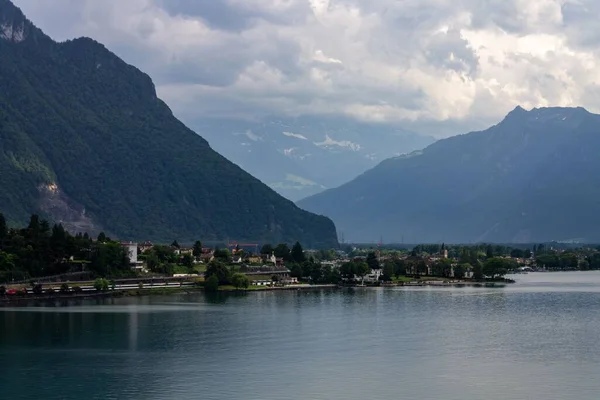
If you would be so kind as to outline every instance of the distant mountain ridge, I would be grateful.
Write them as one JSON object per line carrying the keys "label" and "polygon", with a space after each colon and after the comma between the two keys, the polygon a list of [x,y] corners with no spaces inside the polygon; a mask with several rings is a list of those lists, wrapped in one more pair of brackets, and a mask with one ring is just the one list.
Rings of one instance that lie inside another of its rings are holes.
{"label": "distant mountain ridge", "polygon": [[541,108],[528,111],[518,106],[498,124],[486,130],[440,140],[422,151],[386,160],[349,183],[299,202],[300,207],[331,217],[347,240],[373,242],[383,236],[385,241],[426,242],[518,242],[576,240],[600,242],[600,159],[596,155],[600,145],[600,117],[581,108]]}
{"label": "distant mountain ridge", "polygon": [[215,149],[287,198],[297,200],[333,187],[340,186],[389,157],[421,149],[434,142],[433,138],[381,124],[372,124],[331,117],[302,116],[294,118],[282,118],[270,117],[257,122],[238,120],[224,120],[206,118],[189,122]]}
{"label": "distant mountain ridge", "polygon": [[310,247],[331,247],[337,245],[335,226],[329,219],[303,211],[211,149],[207,142],[176,119],[169,108],[156,95],[154,84],[148,76],[124,62],[100,44],[89,38],[81,38],[57,44],[37,28],[9,0],[0,0],[0,188],[0,210],[14,223],[23,223],[31,212],[38,212],[77,231],[95,232],[104,230],[122,239],[178,240],[248,240],[277,242],[293,242],[297,240]]}

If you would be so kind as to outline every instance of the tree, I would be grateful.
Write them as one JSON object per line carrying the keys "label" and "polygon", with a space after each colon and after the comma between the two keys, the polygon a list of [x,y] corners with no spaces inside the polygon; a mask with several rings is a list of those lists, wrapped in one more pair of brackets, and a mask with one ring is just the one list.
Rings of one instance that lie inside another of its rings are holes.
{"label": "tree", "polygon": [[315,283],[319,283],[323,281],[323,269],[322,269],[320,264],[311,263],[312,265],[311,272],[310,270],[310,275],[311,281]]}
{"label": "tree", "polygon": [[369,252],[367,256],[366,262],[370,268],[371,269],[380,269],[381,267],[378,260],[377,256],[375,252]]}
{"label": "tree", "polygon": [[556,254],[542,254],[536,257],[536,266],[550,270],[555,270],[560,268],[560,260]]}
{"label": "tree", "polygon": [[486,257],[489,258],[493,258],[494,256],[493,246],[492,245],[488,245],[486,248]]}
{"label": "tree", "polygon": [[226,248],[220,249],[216,248],[214,252],[214,258],[226,263],[231,261],[231,252]]}
{"label": "tree", "polygon": [[394,271],[394,275],[399,276],[407,275],[406,274],[407,270],[406,263],[404,260],[396,260],[394,263],[394,267],[395,267]]}
{"label": "tree", "polygon": [[510,255],[513,258],[524,258],[525,254],[525,251],[521,249],[515,248],[516,249],[512,249]]}
{"label": "tree", "polygon": [[204,287],[207,292],[214,292],[218,291],[219,285],[219,280],[217,276],[216,275],[212,275],[207,279],[206,279]]}
{"label": "tree", "polygon": [[176,241],[178,240],[174,240],[171,244],[171,247],[175,248],[180,249],[180,246],[178,242]]}
{"label": "tree", "polygon": [[391,261],[386,261],[384,264],[382,274],[382,280],[386,281],[390,281],[392,280],[395,273],[395,263]]}
{"label": "tree", "polygon": [[289,261],[290,259],[290,250],[287,244],[278,244],[274,250],[274,253],[275,257],[279,258],[283,258],[284,260]]}
{"label": "tree", "polygon": [[364,279],[364,276],[371,272],[371,268],[369,266],[366,262],[358,262],[360,263],[356,263],[356,275],[357,275],[362,279],[360,280]]}
{"label": "tree", "polygon": [[532,256],[532,251],[528,249],[527,248],[524,252],[524,253],[523,257],[527,259],[530,259]]}
{"label": "tree", "polygon": [[567,269],[574,270],[578,268],[578,260],[577,255],[571,252],[567,252],[560,255],[560,268],[563,269]]}
{"label": "tree", "polygon": [[7,290],[5,286],[1,285],[3,286],[0,286],[0,296],[5,296]]}
{"label": "tree", "polygon": [[470,264],[458,264],[453,269],[455,278],[460,279],[464,278],[465,275],[467,271],[471,269],[471,268]]}
{"label": "tree", "polygon": [[193,247],[193,256],[197,259],[201,257],[202,253],[202,245],[201,241],[197,240],[194,244]]}
{"label": "tree", "polygon": [[476,280],[482,280],[484,275],[483,274],[482,267],[480,263],[478,262],[473,265],[473,279]]}
{"label": "tree", "polygon": [[184,254],[182,257],[181,262],[181,264],[189,269],[192,269],[194,265],[194,260],[192,255],[188,254]]}
{"label": "tree", "polygon": [[266,244],[264,245],[263,245],[260,251],[261,254],[264,255],[270,255],[272,254],[274,250],[271,244]]}
{"label": "tree", "polygon": [[0,249],[2,248],[2,244],[4,240],[8,233],[8,231],[6,221],[4,216],[1,212],[0,214]]}
{"label": "tree", "polygon": [[290,276],[295,278],[300,279],[303,277],[303,269],[301,264],[293,264],[290,269]]}
{"label": "tree", "polygon": [[71,291],[70,290],[68,283],[65,282],[61,284],[60,291],[61,294],[67,294]]}
{"label": "tree", "polygon": [[356,270],[355,263],[351,261],[345,263],[340,266],[340,273],[342,277],[343,278],[349,280],[354,279],[355,273],[356,275]]}
{"label": "tree", "polygon": [[98,236],[97,237],[97,241],[101,243],[103,243],[107,241],[107,238],[104,232],[100,232]]}
{"label": "tree", "polygon": [[33,236],[36,236],[40,229],[40,220],[38,215],[34,214],[32,214],[30,218],[30,221],[27,230],[31,232]]}
{"label": "tree", "polygon": [[231,279],[232,283],[236,289],[244,288],[248,288],[250,284],[249,278],[245,275],[240,273],[234,273]]}
{"label": "tree", "polygon": [[427,269],[428,271],[427,265],[424,260],[420,260],[417,264],[416,266],[417,274],[422,275],[428,274],[427,273]]}
{"label": "tree", "polygon": [[225,285],[231,283],[231,273],[229,269],[221,262],[216,260],[209,264],[205,273],[205,278],[207,279],[214,275],[216,276],[220,285]]}
{"label": "tree", "polygon": [[98,278],[95,280],[93,285],[96,290],[100,292],[108,291],[109,287],[109,281],[103,278]]}
{"label": "tree", "polygon": [[498,257],[493,257],[487,260],[484,264],[482,270],[483,275],[492,279],[498,278],[504,276],[508,271],[508,266],[507,262],[503,259]]}
{"label": "tree", "polygon": [[306,259],[303,249],[300,243],[296,242],[293,246],[291,252],[291,259],[293,262],[300,263],[304,262]]}
{"label": "tree", "polygon": [[443,259],[439,261],[441,265],[441,276],[446,278],[450,277],[452,270],[452,264],[451,260],[447,259]]}

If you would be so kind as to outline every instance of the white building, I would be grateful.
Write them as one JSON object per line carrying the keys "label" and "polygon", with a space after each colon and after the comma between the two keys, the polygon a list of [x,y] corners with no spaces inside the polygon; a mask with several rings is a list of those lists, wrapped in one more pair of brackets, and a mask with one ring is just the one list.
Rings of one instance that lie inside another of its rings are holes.
{"label": "white building", "polygon": [[366,275],[365,276],[363,282],[368,283],[378,283],[382,274],[382,269],[372,269],[370,273]]}
{"label": "white building", "polygon": [[138,244],[130,241],[131,242],[120,242],[121,245],[127,252],[128,257],[130,261],[130,265],[135,269],[142,270],[143,268],[143,262],[138,260]]}

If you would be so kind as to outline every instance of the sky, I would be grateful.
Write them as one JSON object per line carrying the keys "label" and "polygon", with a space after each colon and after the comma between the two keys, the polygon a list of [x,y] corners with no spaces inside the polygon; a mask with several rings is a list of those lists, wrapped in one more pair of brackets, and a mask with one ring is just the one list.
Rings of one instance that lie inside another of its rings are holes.
{"label": "sky", "polygon": [[122,58],[150,75],[156,84],[158,93],[184,121],[205,116],[258,119],[268,116],[326,115],[394,125],[425,134],[441,137],[483,128],[498,122],[514,107],[582,106],[593,112],[600,112],[600,1],[594,0],[51,0],[13,0],[37,26],[58,41],[84,36],[92,37]]}

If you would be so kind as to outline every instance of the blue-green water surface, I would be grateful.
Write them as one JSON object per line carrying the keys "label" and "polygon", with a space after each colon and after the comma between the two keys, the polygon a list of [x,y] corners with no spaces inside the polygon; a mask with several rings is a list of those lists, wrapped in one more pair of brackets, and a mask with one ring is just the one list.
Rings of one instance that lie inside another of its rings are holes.
{"label": "blue-green water surface", "polygon": [[0,306],[0,399],[338,399],[441,399],[448,400],[563,399],[598,400],[600,389],[600,272],[574,273],[536,273],[515,276],[519,283],[500,289],[470,288],[368,288],[311,292],[268,292],[208,297],[203,294],[109,299],[18,307]]}

